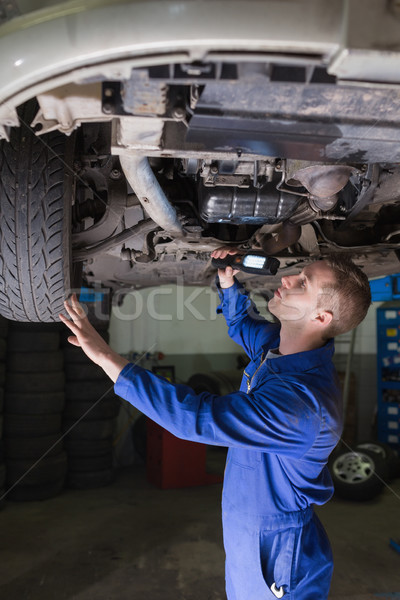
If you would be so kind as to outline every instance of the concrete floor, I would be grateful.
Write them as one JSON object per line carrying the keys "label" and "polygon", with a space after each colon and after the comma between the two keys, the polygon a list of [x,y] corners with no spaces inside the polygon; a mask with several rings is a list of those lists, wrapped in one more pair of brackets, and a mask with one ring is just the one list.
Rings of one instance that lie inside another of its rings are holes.
{"label": "concrete floor", "polygon": [[[149,600],[224,600],[224,558],[220,520],[221,484],[189,489],[160,491],[147,483],[143,465],[119,470],[115,483],[103,489],[83,491],[66,490],[59,496],[43,502],[23,503],[9,502],[0,515],[0,598],[22,600]],[[335,571],[330,598],[356,600],[400,598],[400,555],[389,547],[389,537],[400,537],[400,479],[375,500],[367,503],[352,503],[335,499],[317,511],[331,539],[335,557]]]}

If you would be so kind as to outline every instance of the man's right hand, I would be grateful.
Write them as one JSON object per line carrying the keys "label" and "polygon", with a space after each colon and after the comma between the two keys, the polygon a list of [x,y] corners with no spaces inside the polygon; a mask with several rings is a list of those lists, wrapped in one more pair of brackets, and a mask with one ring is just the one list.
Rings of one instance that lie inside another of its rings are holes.
{"label": "man's right hand", "polygon": [[[239,271],[229,266],[224,269],[218,269],[218,273],[220,285],[221,289],[226,289],[230,287],[234,284],[234,275],[239,272]],[[224,246],[214,250],[211,254],[211,258],[221,258],[223,259],[227,257],[225,256],[238,254],[240,251],[236,248],[229,246]]]}

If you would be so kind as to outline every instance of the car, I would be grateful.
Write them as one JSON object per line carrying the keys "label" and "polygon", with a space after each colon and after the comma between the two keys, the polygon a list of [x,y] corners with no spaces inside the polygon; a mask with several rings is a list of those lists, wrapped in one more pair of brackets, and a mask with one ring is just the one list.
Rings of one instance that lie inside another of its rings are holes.
{"label": "car", "polygon": [[2,3],[0,34],[0,169],[0,314],[15,321],[57,321],[64,299],[79,286],[108,288],[120,299],[129,290],[170,283],[208,286],[217,273],[210,260],[211,250],[226,244],[244,250],[260,251],[281,261],[276,276],[241,275],[250,289],[267,291],[276,286],[281,276],[298,272],[309,262],[333,252],[346,252],[373,278],[399,271],[400,231],[400,3],[394,0],[245,0],[160,0],[19,1]]}

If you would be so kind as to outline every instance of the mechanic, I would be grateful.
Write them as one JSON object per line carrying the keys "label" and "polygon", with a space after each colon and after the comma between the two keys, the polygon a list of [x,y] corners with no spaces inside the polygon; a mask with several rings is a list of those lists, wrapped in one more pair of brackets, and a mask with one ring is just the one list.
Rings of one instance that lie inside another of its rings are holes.
{"label": "mechanic", "polygon": [[[333,567],[331,548],[326,534],[312,507],[326,503],[334,491],[326,463],[341,434],[342,426],[341,393],[332,360],[334,350],[333,337],[357,326],[365,316],[372,299],[366,275],[347,258],[339,255],[307,265],[300,274],[281,277],[281,285],[267,305],[269,310],[280,323],[272,323],[261,318],[230,267],[219,271],[220,308],[226,319],[232,339],[241,344],[251,360],[245,370],[240,390],[221,397],[205,392],[196,395],[187,385],[173,384],[128,361],[114,352],[91,326],[75,296],[65,306],[71,320],[59,315],[74,335],[67,339],[80,348],[115,382],[115,392],[156,422],[180,438],[228,448],[222,503],[224,544],[226,555],[226,592],[229,600],[266,600],[270,598],[283,598],[301,600],[325,600],[328,596]],[[211,253],[214,258],[222,258],[237,251],[223,247]]]}

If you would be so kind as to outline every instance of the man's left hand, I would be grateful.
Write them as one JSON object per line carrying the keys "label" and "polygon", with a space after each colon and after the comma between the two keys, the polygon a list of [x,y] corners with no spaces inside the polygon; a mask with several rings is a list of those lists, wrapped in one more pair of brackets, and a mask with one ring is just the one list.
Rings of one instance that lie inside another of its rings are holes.
{"label": "man's left hand", "polygon": [[75,295],[72,295],[69,301],[64,302],[65,309],[72,320],[60,313],[60,318],[65,325],[69,328],[74,335],[69,337],[68,340],[71,344],[82,348],[86,355],[96,364],[103,368],[110,378],[115,382],[123,367],[129,362],[112,350],[105,341],[90,323],[83,308],[79,303]]}

